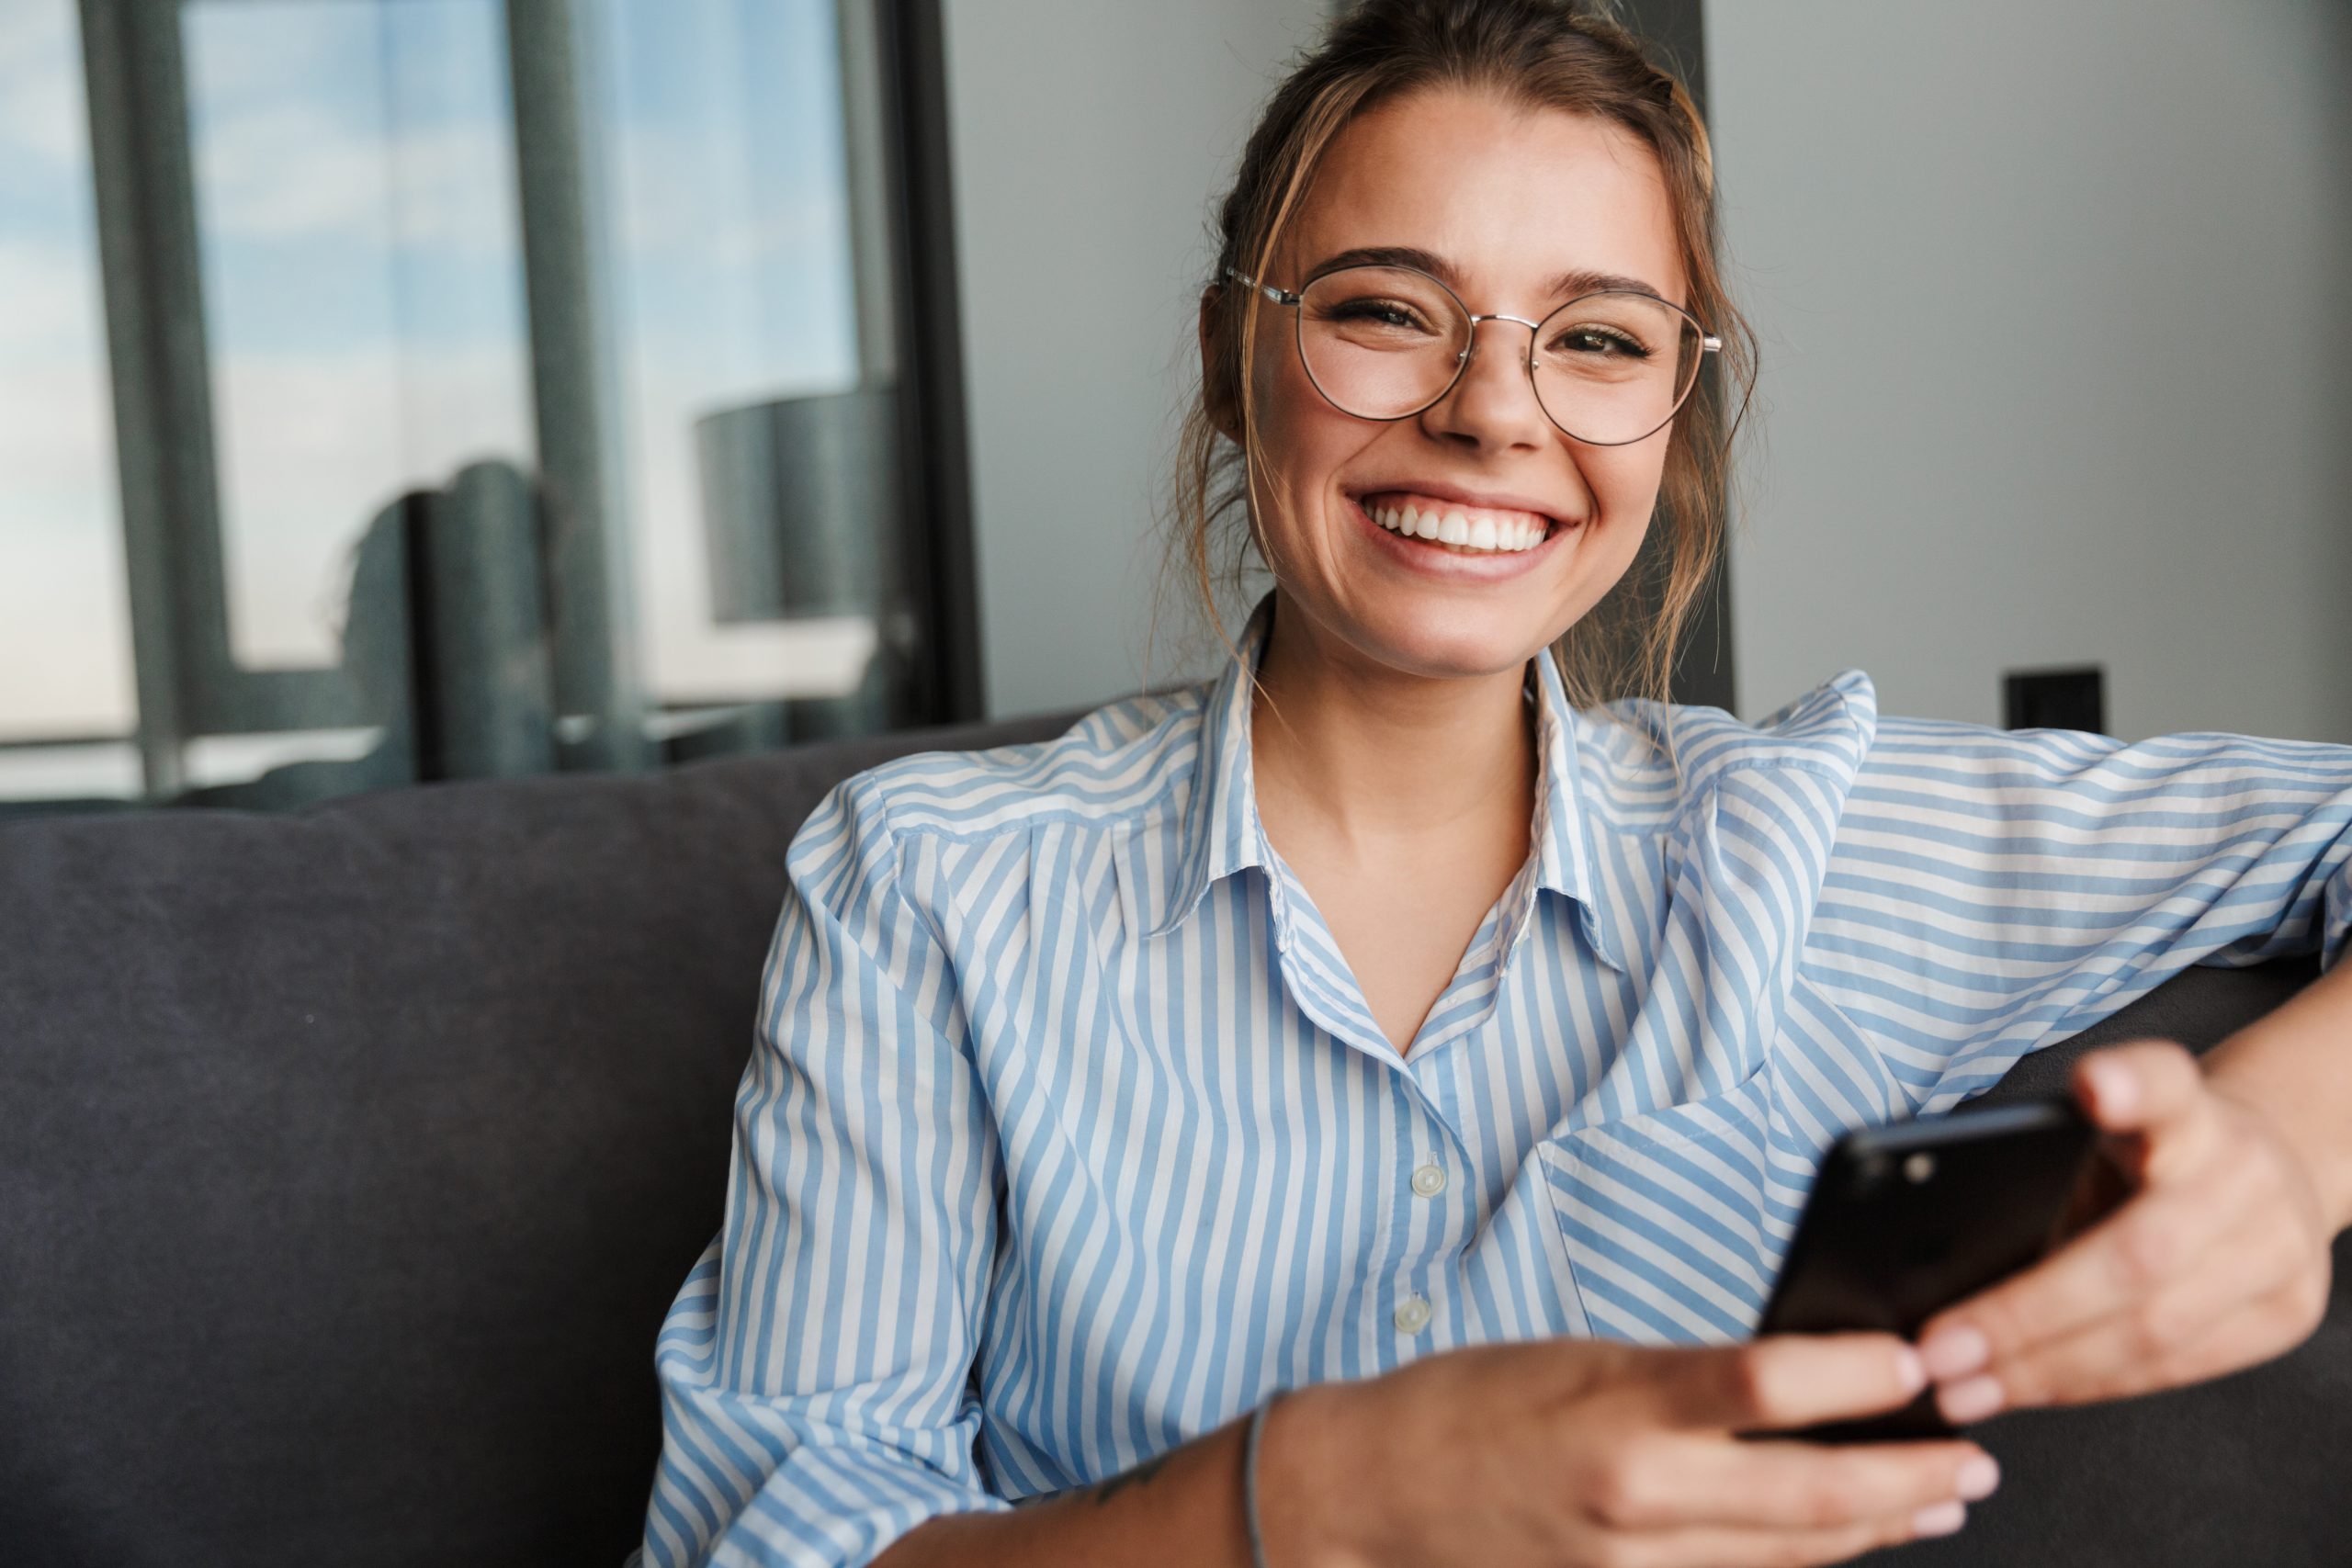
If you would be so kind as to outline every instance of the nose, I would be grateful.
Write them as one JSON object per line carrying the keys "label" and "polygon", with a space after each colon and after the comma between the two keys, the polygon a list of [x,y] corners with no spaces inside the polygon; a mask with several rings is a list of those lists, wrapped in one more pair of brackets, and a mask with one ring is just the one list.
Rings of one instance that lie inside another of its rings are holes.
{"label": "nose", "polygon": [[[1472,316],[1466,362],[1451,389],[1421,415],[1426,428],[1434,435],[1480,447],[1534,447],[1550,440],[1555,430],[1536,396],[1529,362],[1536,323],[1517,317],[1498,313]],[[1526,329],[1528,352],[1523,354],[1511,326]],[[1493,322],[1508,323],[1503,329],[1487,332],[1482,344],[1481,327]]]}

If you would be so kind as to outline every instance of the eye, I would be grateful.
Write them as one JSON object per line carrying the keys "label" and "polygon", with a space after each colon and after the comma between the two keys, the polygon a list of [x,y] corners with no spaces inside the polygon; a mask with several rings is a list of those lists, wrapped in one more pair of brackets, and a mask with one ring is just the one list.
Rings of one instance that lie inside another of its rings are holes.
{"label": "eye", "polygon": [[1642,360],[1650,357],[1651,350],[1638,338],[1621,328],[1604,323],[1588,323],[1566,328],[1555,337],[1547,347],[1547,353],[1563,357],[1595,357]]}
{"label": "eye", "polygon": [[1337,323],[1358,325],[1390,332],[1428,332],[1432,329],[1426,316],[1408,301],[1374,297],[1364,297],[1334,302],[1324,310],[1325,320]]}

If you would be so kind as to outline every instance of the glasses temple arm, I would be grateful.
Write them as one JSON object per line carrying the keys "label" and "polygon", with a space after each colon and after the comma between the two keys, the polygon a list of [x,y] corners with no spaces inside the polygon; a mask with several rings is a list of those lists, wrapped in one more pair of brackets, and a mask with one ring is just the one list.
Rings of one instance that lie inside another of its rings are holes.
{"label": "glasses temple arm", "polygon": [[1225,271],[1227,276],[1240,282],[1276,303],[1286,306],[1298,303],[1303,297],[1272,286],[1261,284],[1236,268],[1227,267]]}

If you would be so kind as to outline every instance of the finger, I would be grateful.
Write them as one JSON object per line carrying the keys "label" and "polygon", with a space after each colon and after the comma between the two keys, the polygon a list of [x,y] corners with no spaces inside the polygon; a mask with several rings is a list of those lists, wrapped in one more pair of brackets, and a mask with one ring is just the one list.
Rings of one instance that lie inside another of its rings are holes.
{"label": "finger", "polygon": [[2213,1127],[2212,1108],[2202,1072],[2194,1055],[2177,1042],[2152,1039],[2086,1053],[2075,1066],[2075,1093],[2095,1123],[2109,1134],[2137,1134],[2144,1140],[2139,1176],[2143,1183],[2172,1179],[2197,1167],[2208,1150]]}
{"label": "finger", "polygon": [[1747,1568],[1799,1568],[1843,1562],[1873,1550],[1928,1536],[1951,1534],[1965,1522],[1965,1507],[1951,1503],[1920,1514],[1890,1516],[1843,1527],[1789,1530],[1758,1530],[1710,1526],[1695,1526],[1641,1534],[1613,1541],[1610,1561],[1627,1568],[1719,1568],[1733,1562]]}
{"label": "finger", "polygon": [[2260,1172],[2250,1163],[2232,1162],[2205,1183],[2142,1191],[2041,1262],[1932,1316],[1922,1327],[1919,1344],[1931,1374],[1943,1381],[2004,1368],[2151,1297],[2190,1270],[2255,1214]]}
{"label": "finger", "polygon": [[2305,1337],[2324,1312],[2328,1279],[2287,1224],[2253,1227],[2202,1267],[2131,1311],[2036,1351],[1998,1374],[2007,1405],[2068,1404],[2137,1394],[2199,1381],[2251,1366],[2282,1353]]}
{"label": "finger", "polygon": [[[2173,1359],[2227,1314],[2289,1286],[2304,1259],[2289,1236],[2263,1225],[2228,1238],[2199,1265],[2143,1298],[2064,1335],[2043,1340],[1991,1369],[2002,1390],[2004,1408],[2078,1404],[2145,1393],[2174,1385]],[[2265,1347],[2248,1347],[2242,1366],[2267,1356]]]}
{"label": "finger", "polygon": [[1700,1526],[1780,1529],[1840,1529],[1952,1500],[1974,1501],[1990,1495],[1998,1483],[1998,1465],[1978,1445],[1963,1441],[1918,1440],[1837,1447],[1800,1440],[1728,1441],[1718,1436],[1662,1432],[1618,1450],[1611,1465],[1592,1481],[1589,1510],[1598,1521],[1616,1530],[1652,1530]]}
{"label": "finger", "polygon": [[1882,1332],[1814,1335],[1775,1334],[1742,1344],[1671,1352],[1645,1371],[1632,1392],[1658,1425],[1683,1429],[1736,1430],[1801,1427],[1822,1421],[1901,1408],[1926,1385],[1927,1373],[1917,1351],[1898,1337]]}

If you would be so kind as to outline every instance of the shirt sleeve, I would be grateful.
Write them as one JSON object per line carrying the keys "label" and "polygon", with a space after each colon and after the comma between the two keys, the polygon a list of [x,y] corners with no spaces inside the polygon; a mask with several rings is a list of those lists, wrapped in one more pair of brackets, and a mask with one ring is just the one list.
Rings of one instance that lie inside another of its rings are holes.
{"label": "shirt sleeve", "polygon": [[731,1164],[721,1229],[676,1296],[658,1337],[655,1360],[665,1423],[642,1549],[646,1565],[862,1565],[922,1521],[945,1512],[1009,1508],[985,1487],[973,1458],[980,1409],[969,1385],[997,1235],[998,1153],[945,953],[899,885],[899,856],[881,793],[864,773],[835,786],[803,825],[786,853],[787,891],[766,963],[753,1050],[738,1094]]}
{"label": "shirt sleeve", "polygon": [[2009,730],[1939,720],[1883,717],[1844,810],[1806,948],[1807,972],[1879,1045],[1918,1111],[1940,1111],[1996,1081],[2023,1055],[2081,1032],[2196,963],[2233,967],[2316,951],[2324,969],[2342,961],[2352,933],[2352,747],[2211,732],[2178,733],[2130,743],[2085,731]]}

